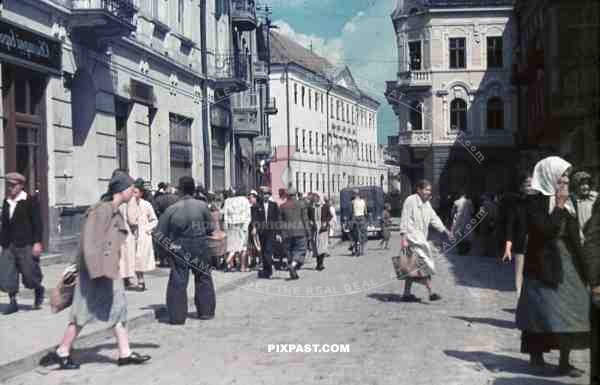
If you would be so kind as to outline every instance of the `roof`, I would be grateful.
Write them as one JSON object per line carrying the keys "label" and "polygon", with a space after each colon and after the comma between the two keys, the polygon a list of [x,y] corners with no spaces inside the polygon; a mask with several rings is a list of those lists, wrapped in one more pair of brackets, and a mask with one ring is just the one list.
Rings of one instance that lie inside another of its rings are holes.
{"label": "roof", "polygon": [[271,63],[276,64],[284,64],[292,62],[308,70],[320,75],[331,76],[335,69],[334,65],[327,60],[285,36],[276,32],[271,31],[270,41]]}
{"label": "roof", "polygon": [[[277,64],[284,65],[288,63],[293,63],[322,77],[324,81],[331,81],[335,83],[335,87],[339,87],[358,95],[365,103],[371,104],[373,108],[378,108],[380,104],[378,100],[368,95],[359,89],[356,84],[349,68],[345,65],[335,66],[326,59],[320,56],[284,35],[271,30],[270,42],[271,64]],[[344,81],[343,86],[339,81]],[[347,79],[349,84],[344,83]]]}

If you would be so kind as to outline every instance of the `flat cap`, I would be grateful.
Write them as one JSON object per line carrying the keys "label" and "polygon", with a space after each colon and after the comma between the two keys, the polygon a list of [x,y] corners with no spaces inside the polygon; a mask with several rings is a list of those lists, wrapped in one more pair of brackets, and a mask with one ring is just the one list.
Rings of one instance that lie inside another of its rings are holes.
{"label": "flat cap", "polygon": [[18,184],[18,183],[23,184],[26,182],[26,177],[23,175],[19,173],[15,172],[10,172],[12,173],[7,173],[5,176],[6,181],[9,183]]}
{"label": "flat cap", "polygon": [[248,196],[253,196],[258,197],[258,195],[257,191],[253,190],[251,190],[248,194]]}

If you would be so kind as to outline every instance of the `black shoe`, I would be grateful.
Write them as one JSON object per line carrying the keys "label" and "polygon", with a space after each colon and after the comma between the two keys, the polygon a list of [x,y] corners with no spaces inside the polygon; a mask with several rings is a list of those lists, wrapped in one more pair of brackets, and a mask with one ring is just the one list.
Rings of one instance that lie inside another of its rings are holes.
{"label": "black shoe", "polygon": [[3,315],[9,315],[18,312],[18,305],[16,299],[11,299],[8,307],[4,310]]}
{"label": "black shoe", "polygon": [[321,265],[317,265],[315,269],[315,270],[320,271],[324,270],[325,268],[322,264]]}
{"label": "black shoe", "polygon": [[40,365],[47,366],[53,364],[59,364],[59,369],[64,370],[76,370],[80,368],[80,365],[72,360],[71,356],[61,357],[55,351],[49,353],[44,357],[40,361]]}
{"label": "black shoe", "polygon": [[133,365],[137,365],[142,364],[152,358],[148,355],[141,355],[135,352],[132,352],[128,357],[120,358],[118,360],[118,366]]}
{"label": "black shoe", "polygon": [[271,279],[271,274],[268,273],[263,270],[261,270],[260,272],[259,270],[257,277],[260,279]]}
{"label": "black shoe", "polygon": [[39,310],[44,301],[45,288],[42,286],[36,289],[35,290],[35,296],[33,308],[35,310]]}
{"label": "black shoe", "polygon": [[296,270],[296,268],[293,264],[289,266],[290,279],[292,280],[296,280],[300,278],[299,277]]}
{"label": "black shoe", "polygon": [[197,316],[198,319],[201,320],[211,320],[215,318],[214,314],[212,315],[202,315],[198,313]]}
{"label": "black shoe", "polygon": [[429,296],[429,300],[432,301],[436,301],[441,300],[441,296],[439,294],[433,293]]}
{"label": "black shoe", "polygon": [[585,373],[585,372],[571,365],[566,365],[568,366],[563,366],[558,368],[558,374],[561,376],[567,376],[573,378],[577,378],[582,377]]}

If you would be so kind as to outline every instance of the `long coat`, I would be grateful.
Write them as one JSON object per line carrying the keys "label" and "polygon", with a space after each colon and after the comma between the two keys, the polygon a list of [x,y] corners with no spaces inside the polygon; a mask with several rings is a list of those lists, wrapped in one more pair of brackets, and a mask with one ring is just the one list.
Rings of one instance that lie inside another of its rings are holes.
{"label": "long coat", "polygon": [[145,272],[155,270],[155,256],[152,241],[152,233],[158,223],[153,207],[148,201],[140,198],[139,203],[132,199],[128,204],[127,217],[127,221],[130,225],[135,224],[131,214],[137,210],[137,231],[129,234],[121,262],[121,274],[123,278],[134,277],[136,272]]}

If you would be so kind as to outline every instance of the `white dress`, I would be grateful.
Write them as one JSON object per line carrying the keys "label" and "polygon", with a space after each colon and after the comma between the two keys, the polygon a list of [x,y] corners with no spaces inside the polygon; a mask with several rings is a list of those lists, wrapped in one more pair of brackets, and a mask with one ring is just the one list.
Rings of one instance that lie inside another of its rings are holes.
{"label": "white dress", "polygon": [[411,251],[418,259],[418,265],[423,266],[421,271],[424,275],[429,276],[435,274],[435,264],[432,255],[432,251],[428,240],[429,226],[433,226],[437,230],[444,233],[446,229],[438,215],[433,209],[429,201],[424,202],[418,194],[413,194],[406,199],[403,205],[400,228],[401,234],[405,234]]}

